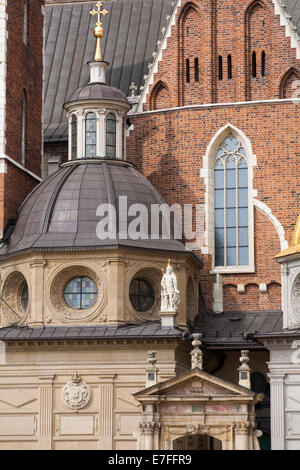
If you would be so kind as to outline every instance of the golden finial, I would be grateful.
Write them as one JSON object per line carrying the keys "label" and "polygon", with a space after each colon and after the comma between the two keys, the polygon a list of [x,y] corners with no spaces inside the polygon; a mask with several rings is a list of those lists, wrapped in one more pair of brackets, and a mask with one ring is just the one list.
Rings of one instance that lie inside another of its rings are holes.
{"label": "golden finial", "polygon": [[292,245],[296,245],[300,244],[300,215],[299,215],[296,226],[294,232],[292,243]]}
{"label": "golden finial", "polygon": [[298,253],[300,253],[300,215],[299,215],[295,228],[291,245],[288,248],[277,255],[276,258],[280,258],[280,257]]}
{"label": "golden finial", "polygon": [[171,266],[171,259],[169,258],[168,262],[168,266]]}
{"label": "golden finial", "polygon": [[96,5],[97,6],[97,10],[94,9],[89,13],[93,16],[97,14],[98,15],[98,19],[96,23],[96,25],[94,29],[94,35],[96,39],[96,48],[95,52],[94,61],[102,61],[101,44],[101,40],[104,36],[104,30],[102,26],[101,17],[101,15],[105,15],[109,13],[105,8],[101,10],[102,5],[103,5],[101,1],[98,1]]}

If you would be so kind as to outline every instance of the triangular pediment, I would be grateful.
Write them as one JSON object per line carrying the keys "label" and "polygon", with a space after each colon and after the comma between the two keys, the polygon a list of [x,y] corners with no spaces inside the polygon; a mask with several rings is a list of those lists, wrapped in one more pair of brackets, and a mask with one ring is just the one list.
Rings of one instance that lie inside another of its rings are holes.
{"label": "triangular pediment", "polygon": [[172,378],[164,382],[159,383],[134,394],[136,399],[162,395],[167,396],[179,397],[196,396],[194,394],[211,397],[224,396],[247,397],[252,398],[256,395],[252,391],[240,386],[226,381],[209,374],[199,369],[193,369],[189,371]]}

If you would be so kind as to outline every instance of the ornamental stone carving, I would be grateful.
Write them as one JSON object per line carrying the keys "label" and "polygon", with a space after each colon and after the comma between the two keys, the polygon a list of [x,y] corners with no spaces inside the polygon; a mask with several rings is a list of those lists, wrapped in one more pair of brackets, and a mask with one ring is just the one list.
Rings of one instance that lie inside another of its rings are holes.
{"label": "ornamental stone carving", "polygon": [[153,421],[151,422],[143,422],[139,423],[140,433],[144,435],[152,435],[155,433],[159,432],[160,428],[160,423],[158,423]]}
{"label": "ornamental stone carving", "polygon": [[300,320],[300,275],[298,275],[294,283],[292,290],[292,304],[295,315],[296,313],[297,319],[298,320]]}
{"label": "ornamental stone carving", "polygon": [[90,400],[90,387],[85,383],[77,372],[72,376],[72,380],[65,384],[62,390],[62,398],[65,405],[74,410],[79,410],[87,406]]}
{"label": "ornamental stone carving", "polygon": [[250,428],[251,428],[251,424],[248,422],[241,422],[239,423],[235,423],[234,428],[235,432],[241,434],[246,434],[248,433]]}
{"label": "ornamental stone carving", "polygon": [[199,347],[202,343],[200,339],[202,335],[200,334],[202,333],[194,333],[193,335],[193,339],[192,344],[194,348],[191,352],[191,367],[192,369],[196,368],[203,369],[203,354],[200,348]]}

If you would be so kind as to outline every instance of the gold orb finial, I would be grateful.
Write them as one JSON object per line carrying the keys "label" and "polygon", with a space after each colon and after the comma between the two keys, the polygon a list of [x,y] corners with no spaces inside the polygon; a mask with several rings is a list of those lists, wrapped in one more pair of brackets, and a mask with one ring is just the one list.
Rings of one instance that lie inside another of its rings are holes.
{"label": "gold orb finial", "polygon": [[97,10],[94,9],[89,13],[93,16],[97,15],[98,17],[95,28],[94,29],[94,35],[96,39],[96,46],[94,58],[94,61],[102,61],[101,44],[101,40],[104,36],[104,30],[102,26],[101,17],[102,14],[104,16],[109,13],[105,8],[101,10],[102,5],[103,5],[101,1],[96,2]]}

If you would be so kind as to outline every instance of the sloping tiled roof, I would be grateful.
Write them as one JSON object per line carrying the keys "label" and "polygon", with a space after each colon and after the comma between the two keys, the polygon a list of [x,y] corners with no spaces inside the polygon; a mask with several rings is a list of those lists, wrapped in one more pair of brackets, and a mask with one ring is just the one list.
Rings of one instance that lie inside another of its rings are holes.
{"label": "sloping tiled roof", "polygon": [[207,346],[216,348],[229,347],[239,347],[242,345],[245,347],[254,347],[260,345],[252,338],[254,334],[258,334],[271,333],[282,328],[282,311],[257,311],[255,312],[228,312],[218,315],[214,314],[206,315],[202,323],[197,324],[197,328],[202,334],[203,341]]}
{"label": "sloping tiled roof", "polygon": [[0,340],[4,341],[25,340],[27,341],[38,340],[90,339],[107,339],[111,338],[118,339],[142,338],[144,339],[172,337],[177,338],[181,338],[184,332],[177,328],[162,328],[160,322],[149,322],[139,325],[113,326],[86,326],[78,327],[58,326],[37,328],[19,327],[9,327],[0,329]]}
{"label": "sloping tiled roof", "polygon": [[[63,109],[63,105],[69,95],[78,87],[86,84],[89,80],[89,69],[86,63],[93,58],[95,43],[93,32],[95,20],[89,13],[96,3],[46,5],[45,10],[45,85],[44,132],[45,141],[67,140],[67,124]],[[109,85],[121,89],[127,97],[129,88],[132,81],[139,88],[143,83],[143,77],[148,71],[148,65],[156,48],[158,39],[162,37],[162,28],[167,26],[167,16],[173,12],[172,0],[120,0],[116,1],[104,1],[103,6],[109,10],[109,14],[103,17],[102,22],[106,33],[102,41],[103,58],[110,63],[107,73],[107,80]]]}
{"label": "sloping tiled roof", "polygon": [[[214,314],[208,315],[202,323],[197,325],[197,331],[202,332],[202,340],[205,346],[211,349],[239,349],[243,348],[256,349],[261,349],[265,347],[256,340],[256,335],[265,337],[267,333],[271,335],[274,332],[280,330],[282,323],[282,312],[276,311],[261,311],[259,312],[237,312],[233,313],[229,312],[219,315]],[[39,328],[19,327],[12,326],[0,329],[0,341],[27,340],[89,339],[130,338],[154,339],[167,337],[172,338],[191,339],[191,334],[178,328],[162,328],[160,322],[146,322],[146,323],[135,325],[113,326],[80,326],[76,327],[66,326],[52,326]]]}

